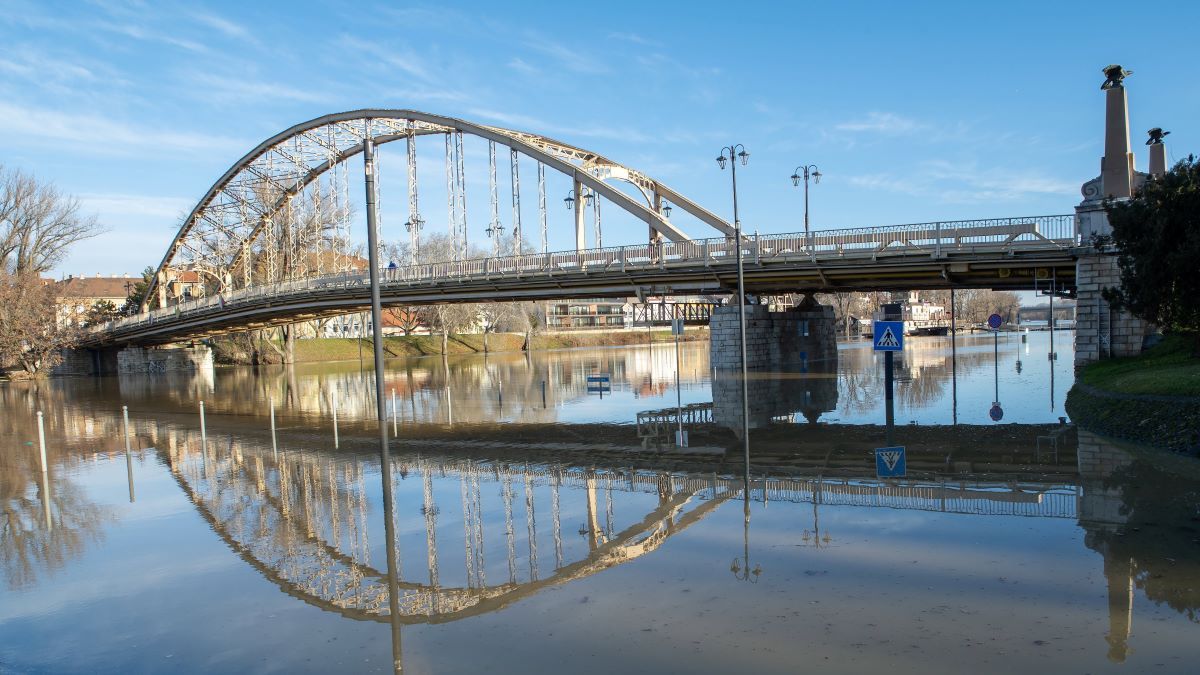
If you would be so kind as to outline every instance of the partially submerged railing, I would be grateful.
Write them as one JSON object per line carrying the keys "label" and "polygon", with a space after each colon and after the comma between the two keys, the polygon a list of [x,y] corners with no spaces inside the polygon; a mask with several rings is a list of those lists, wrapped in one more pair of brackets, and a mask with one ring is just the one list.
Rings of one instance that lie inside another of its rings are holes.
{"label": "partially submerged railing", "polygon": [[[815,231],[808,235],[801,233],[744,235],[741,245],[744,264],[756,265],[778,261],[809,261],[816,263],[847,258],[924,254],[937,258],[954,253],[1049,249],[1062,250],[1079,245],[1072,214],[1032,217],[933,222],[892,226]],[[723,266],[735,263],[737,247],[732,238],[712,238],[699,240],[520,255],[418,264],[380,270],[382,285],[435,284],[448,279],[463,281],[499,277],[550,276],[566,273],[586,273],[625,272],[685,265]],[[352,289],[370,284],[365,270],[263,284],[186,302],[110,322],[92,330],[99,333],[207,312],[214,307],[317,290]]]}

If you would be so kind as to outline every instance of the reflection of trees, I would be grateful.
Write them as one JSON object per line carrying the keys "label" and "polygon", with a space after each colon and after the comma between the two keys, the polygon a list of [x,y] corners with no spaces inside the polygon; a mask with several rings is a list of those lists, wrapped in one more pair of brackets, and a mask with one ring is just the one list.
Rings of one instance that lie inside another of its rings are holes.
{"label": "reflection of trees", "polygon": [[[31,586],[37,581],[39,573],[51,573],[61,568],[70,560],[82,554],[88,544],[100,541],[103,536],[102,528],[112,517],[108,511],[90,501],[82,487],[65,477],[64,467],[80,461],[77,449],[65,443],[63,438],[84,436],[76,432],[94,421],[66,406],[62,383],[14,383],[0,389],[0,438],[5,439],[4,452],[0,452],[0,566],[9,589]],[[43,480],[37,444],[36,412],[39,407],[46,411],[47,456],[50,470]]]}
{"label": "reflection of trees", "polygon": [[[911,408],[924,408],[944,396],[953,371],[949,338],[913,341],[895,358],[896,386],[896,401],[899,406]],[[840,358],[838,380],[840,414],[844,416],[873,411],[883,397],[884,380],[882,358],[877,361],[868,345],[864,348],[844,349],[839,351]],[[993,355],[990,350],[980,351],[960,344],[957,356],[958,377],[963,378],[992,366]]]}
{"label": "reflection of trees", "polygon": [[1200,623],[1200,562],[1195,553],[1198,529],[1195,525],[1200,514],[1200,483],[1194,478],[1169,471],[1146,459],[1138,458],[1127,466],[1116,470],[1105,482],[1106,487],[1120,488],[1123,511],[1129,519],[1120,530],[1096,532],[1097,543],[1107,548],[1106,557],[1133,562],[1135,584],[1151,601],[1162,603],[1185,615],[1192,621]]}

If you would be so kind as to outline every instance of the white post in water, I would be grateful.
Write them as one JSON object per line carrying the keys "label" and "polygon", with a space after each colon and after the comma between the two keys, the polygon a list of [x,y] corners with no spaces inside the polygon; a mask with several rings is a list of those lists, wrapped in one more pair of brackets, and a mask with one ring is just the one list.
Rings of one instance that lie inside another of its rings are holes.
{"label": "white post in water", "polygon": [[39,410],[37,413],[37,421],[39,441],[40,453],[41,471],[45,474],[48,470],[44,428],[43,412]]}
{"label": "white post in water", "polygon": [[123,422],[123,427],[126,453],[130,453],[131,449],[129,426],[128,407],[126,406],[122,406]]}
{"label": "white post in water", "polygon": [[204,402],[202,399],[199,403],[199,411],[202,440],[202,449],[205,454],[207,451],[207,440],[205,416],[205,407]]}
{"label": "white post in water", "polygon": [[270,425],[272,444],[273,454],[277,459],[278,453],[275,414],[275,408],[273,396],[269,397],[269,407]]}
{"label": "white post in water", "polygon": [[336,389],[330,392],[333,423],[334,446],[336,450],[339,448],[338,419],[338,403]]}
{"label": "white post in water", "polygon": [[398,409],[395,389],[391,388],[391,402],[393,426],[393,436],[398,436]]}
{"label": "white post in water", "polygon": [[125,441],[125,448],[127,464],[127,478],[130,504],[135,502],[135,492],[133,478],[133,471],[131,455],[131,447],[129,426],[128,407],[122,405],[123,426]]}

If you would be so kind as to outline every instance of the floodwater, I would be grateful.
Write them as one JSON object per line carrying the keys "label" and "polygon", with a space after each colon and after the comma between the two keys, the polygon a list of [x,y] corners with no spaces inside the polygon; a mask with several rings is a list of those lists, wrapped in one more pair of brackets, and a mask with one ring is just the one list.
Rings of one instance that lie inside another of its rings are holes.
{"label": "floodwater", "polygon": [[[0,673],[15,672],[800,672],[1193,672],[1200,650],[1200,469],[1189,460],[1116,443],[1060,423],[1062,397],[1071,384],[1070,335],[1058,333],[1058,361],[1048,359],[1048,334],[1000,339],[997,365],[990,336],[960,337],[954,366],[944,338],[914,339],[897,363],[896,440],[909,448],[907,479],[876,480],[872,448],[882,445],[882,361],[860,344],[842,345],[838,365],[815,363],[751,378],[751,479],[741,475],[740,406],[725,403],[741,383],[709,372],[706,343],[682,345],[678,388],[671,345],[389,362],[389,411],[399,436],[381,448],[368,378],[355,362],[279,369],[219,368],[213,377],[115,377],[1,385],[0,397]],[[48,470],[40,468],[36,411],[44,411]],[[681,407],[690,448],[673,445]],[[587,377],[607,373],[610,387],[589,394]],[[129,407],[129,453],[125,449],[121,405]],[[987,414],[997,400],[1005,412],[999,424]],[[276,435],[270,434],[270,401],[275,402]]]}

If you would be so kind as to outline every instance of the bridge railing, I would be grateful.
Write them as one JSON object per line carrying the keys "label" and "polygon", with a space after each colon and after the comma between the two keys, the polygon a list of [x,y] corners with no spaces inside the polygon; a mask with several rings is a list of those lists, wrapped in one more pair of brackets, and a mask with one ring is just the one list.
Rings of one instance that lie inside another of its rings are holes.
{"label": "bridge railing", "polygon": [[[874,257],[898,254],[926,254],[935,258],[958,253],[1036,248],[1065,249],[1079,245],[1072,214],[1029,217],[950,221],[816,231],[811,233],[743,234],[741,249],[745,265],[769,264],[773,261],[809,260],[815,263],[855,257]],[[463,280],[566,273],[620,272],[700,264],[707,266],[732,264],[736,257],[737,245],[732,238],[722,237],[687,241],[637,245],[424,263],[381,270],[381,283],[407,285],[436,283],[448,279]],[[114,321],[92,329],[99,333],[205,313],[215,308],[267,297],[275,298],[321,290],[362,287],[369,283],[367,272],[356,271],[263,284],[193,300]]]}

